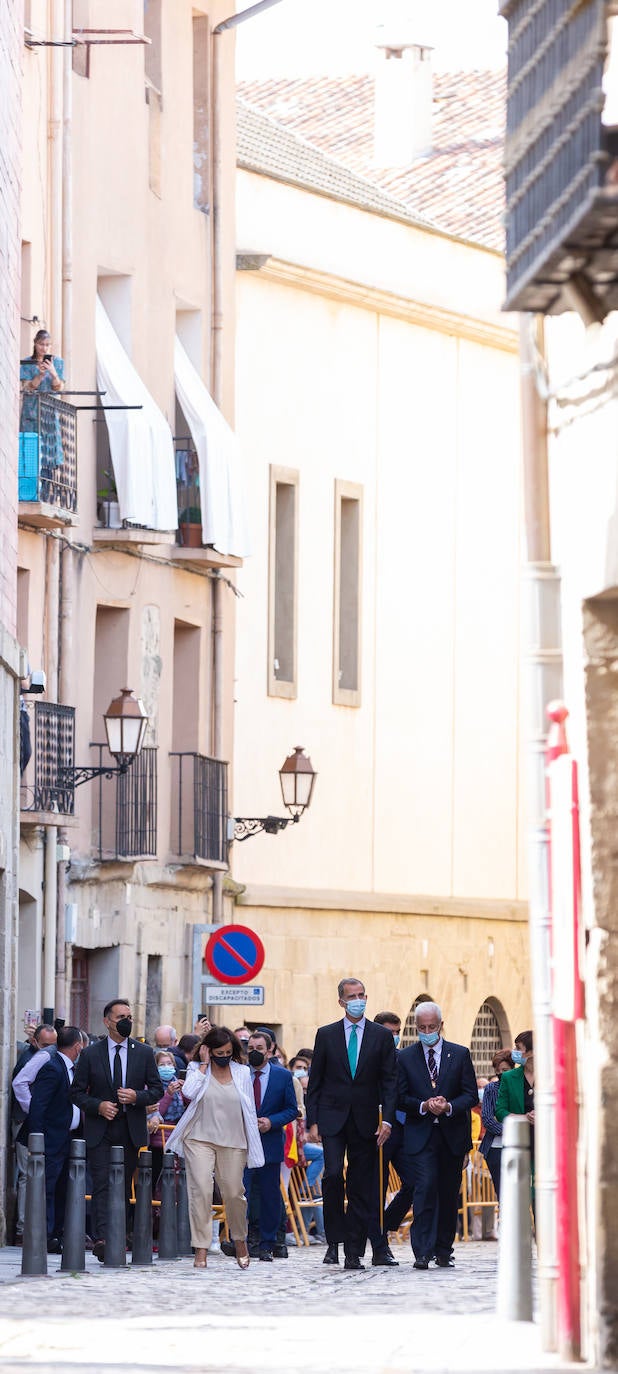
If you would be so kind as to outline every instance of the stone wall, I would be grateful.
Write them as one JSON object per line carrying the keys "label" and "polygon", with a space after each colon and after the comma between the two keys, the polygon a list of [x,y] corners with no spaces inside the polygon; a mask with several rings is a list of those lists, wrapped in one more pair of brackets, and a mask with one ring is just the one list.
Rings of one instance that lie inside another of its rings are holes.
{"label": "stone wall", "polygon": [[17,741],[19,652],[16,643],[17,460],[19,399],[18,364],[19,353],[21,120],[23,5],[21,0],[5,0],[0,9],[0,355],[4,361],[0,373],[0,617],[0,756],[3,762],[2,785],[0,792],[0,1244],[4,1243],[6,1232],[5,1190],[8,1095],[7,1087],[15,1048],[15,988],[17,905]]}

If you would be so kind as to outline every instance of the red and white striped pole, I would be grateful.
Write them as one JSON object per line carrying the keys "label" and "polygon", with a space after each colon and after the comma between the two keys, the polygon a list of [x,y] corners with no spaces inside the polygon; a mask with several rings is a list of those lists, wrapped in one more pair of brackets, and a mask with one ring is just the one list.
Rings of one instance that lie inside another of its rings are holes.
{"label": "red and white striped pole", "polygon": [[576,1021],[584,1016],[584,999],[580,965],[581,915],[581,873],[577,761],[569,754],[565,726],[568,710],[562,702],[553,702],[546,708],[550,721],[546,752],[549,831],[549,896],[551,916],[552,992],[556,1088],[555,1128],[557,1183],[557,1230],[559,1279],[557,1296],[558,1350],[564,1360],[578,1359],[581,1351],[579,1199],[577,1165],[578,1137],[578,1091]]}

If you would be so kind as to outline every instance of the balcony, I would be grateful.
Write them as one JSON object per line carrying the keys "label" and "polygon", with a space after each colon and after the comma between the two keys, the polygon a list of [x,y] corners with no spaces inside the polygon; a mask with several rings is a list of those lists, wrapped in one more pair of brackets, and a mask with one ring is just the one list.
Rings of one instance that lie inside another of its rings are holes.
{"label": "balcony", "polygon": [[602,123],[604,99],[602,85],[607,46],[607,22],[613,7],[608,0],[592,0],[572,8],[569,17],[555,0],[503,0],[500,11],[509,24],[507,127],[505,154],[507,202],[507,309],[550,314],[576,309],[598,321],[618,306],[618,131]]}
{"label": "balcony", "polygon": [[189,565],[201,564],[207,567],[242,567],[242,558],[227,554],[223,556],[211,546],[203,544],[199,460],[195,447],[189,439],[174,437],[178,515],[178,529],[173,556],[175,561]]}
{"label": "balcony", "polygon": [[[157,748],[144,746],[126,773],[107,778],[99,776],[94,785],[93,828],[92,847],[100,862],[155,858],[157,853]],[[105,744],[98,743],[91,746],[94,752],[93,763],[97,766],[114,768],[116,762],[109,753]]]}
{"label": "balcony", "polygon": [[37,397],[27,396],[28,410],[23,405],[19,443],[18,481],[19,519],[27,524],[42,528],[51,528],[75,523],[77,504],[77,409],[57,395],[45,393]]}
{"label": "balcony", "polygon": [[174,752],[170,756],[174,761],[172,769],[172,827],[171,848],[175,861],[228,869],[228,840],[227,836],[228,804],[227,762],[190,752]]}
{"label": "balcony", "polygon": [[20,794],[20,817],[22,824],[57,824],[74,815],[74,785],[59,782],[64,770],[74,765],[75,708],[46,702],[37,702],[28,711],[31,724],[32,756],[21,777]]}

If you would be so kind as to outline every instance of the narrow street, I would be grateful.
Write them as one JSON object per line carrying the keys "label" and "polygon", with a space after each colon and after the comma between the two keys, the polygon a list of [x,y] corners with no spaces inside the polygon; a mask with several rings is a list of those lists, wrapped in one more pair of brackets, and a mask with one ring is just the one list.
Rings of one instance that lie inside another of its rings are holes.
{"label": "narrow street", "polygon": [[267,1266],[254,1261],[246,1275],[221,1254],[210,1255],[207,1273],[195,1272],[190,1260],[153,1264],[152,1270],[107,1271],[89,1256],[86,1275],[58,1275],[58,1259],[50,1257],[48,1279],[20,1279],[20,1251],[0,1252],[0,1372],[8,1374],[30,1368],[41,1374],[63,1367],[77,1374],[104,1374],[121,1369],[128,1374],[151,1374],[168,1368],[186,1374],[264,1374],[268,1371],[302,1374],[415,1374],[424,1371],[529,1371],[557,1369],[557,1360],[540,1354],[538,1328],[534,1323],[507,1324],[494,1317],[497,1247],[485,1242],[458,1246],[455,1271],[414,1272],[408,1246],[396,1247],[398,1270],[370,1269],[359,1275],[322,1267],[322,1248],[290,1252],[289,1260]]}

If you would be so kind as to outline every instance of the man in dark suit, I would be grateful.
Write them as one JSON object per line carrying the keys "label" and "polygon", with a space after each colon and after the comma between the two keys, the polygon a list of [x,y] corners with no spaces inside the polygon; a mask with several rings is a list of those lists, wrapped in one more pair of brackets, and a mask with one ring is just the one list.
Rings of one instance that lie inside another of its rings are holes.
{"label": "man in dark suit", "polygon": [[[321,1137],[324,1150],[324,1170],[322,1181],[324,1223],[328,1245],[324,1264],[339,1263],[338,1244],[344,1242],[345,1269],[362,1269],[361,1256],[364,1252],[373,1200],[376,1149],[388,1141],[395,1118],[396,1064],[394,1040],[391,1032],[365,1018],[366,996],[363,983],[354,978],[345,978],[338,985],[339,1004],[345,1011],[343,1019],[319,1029],[316,1036],[306,1097],[306,1120],[309,1141],[316,1141]],[[347,1152],[346,1180],[347,1210],[344,1209],[344,1157]],[[383,1124],[379,1125],[379,1107],[383,1110]]]}
{"label": "man in dark suit", "polygon": [[443,1023],[441,1009],[433,1002],[424,1002],[419,1005],[415,1014],[418,1042],[401,1051],[398,1057],[398,1105],[405,1113],[403,1154],[400,1158],[403,1178],[412,1190],[414,1218],[410,1233],[416,1268],[426,1270],[434,1256],[438,1267],[454,1267],[452,1252],[457,1223],[457,1209],[464,1157],[471,1148],[470,1110],[479,1102],[476,1078],[468,1048],[442,1039]]}
{"label": "man in dark suit", "polygon": [[269,1033],[257,1031],[249,1039],[248,1056],[259,1128],[265,1159],[263,1167],[245,1170],[245,1186],[249,1202],[252,1189],[258,1184],[260,1193],[259,1224],[259,1260],[272,1262],[281,1212],[280,1172],[284,1156],[284,1127],[297,1117],[297,1104],[291,1073],[269,1056],[273,1043]]}
{"label": "man in dark suit", "polygon": [[57,1037],[57,1050],[40,1070],[32,1084],[30,1105],[26,1131],[44,1134],[47,1235],[48,1252],[59,1253],[62,1245],[69,1154],[71,1135],[80,1125],[80,1111],[73,1105],[71,1091],[75,1065],[83,1047],[82,1033],[75,1027],[65,1027],[59,1030]]}
{"label": "man in dark suit", "polygon": [[73,1085],[73,1101],[84,1113],[84,1131],[92,1180],[92,1222],[95,1241],[93,1252],[103,1263],[107,1216],[107,1201],[111,1146],[123,1145],[127,1205],[139,1148],[147,1144],[146,1107],[159,1101],[162,1095],[162,1083],[157,1071],[152,1048],[131,1039],[132,1021],[130,1007],[126,999],[115,998],[105,1006],[103,1017],[108,1036],[85,1049],[80,1057]]}

